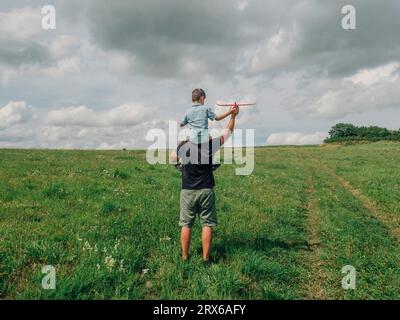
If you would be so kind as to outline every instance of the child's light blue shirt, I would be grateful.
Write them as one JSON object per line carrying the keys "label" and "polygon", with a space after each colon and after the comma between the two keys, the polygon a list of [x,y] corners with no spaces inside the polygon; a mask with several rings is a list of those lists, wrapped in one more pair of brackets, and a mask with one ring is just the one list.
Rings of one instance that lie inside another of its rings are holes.
{"label": "child's light blue shirt", "polygon": [[212,120],[212,121],[216,119],[216,115],[210,108],[200,104],[195,104],[187,111],[182,122],[183,125],[188,125],[189,129],[189,140],[194,143],[203,143],[209,140],[208,125],[208,119]]}

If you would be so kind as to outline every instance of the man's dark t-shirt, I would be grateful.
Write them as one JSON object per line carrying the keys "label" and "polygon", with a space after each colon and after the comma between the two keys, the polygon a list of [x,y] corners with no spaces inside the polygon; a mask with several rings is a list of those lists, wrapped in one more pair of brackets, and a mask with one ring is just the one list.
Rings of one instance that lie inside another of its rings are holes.
{"label": "man's dark t-shirt", "polygon": [[182,164],[182,189],[194,190],[198,190],[206,188],[213,188],[215,184],[213,173],[213,165],[212,160],[214,155],[220,148],[220,138],[215,138],[206,143],[200,144],[194,144],[190,142],[187,142],[180,146],[177,151],[178,156]]}

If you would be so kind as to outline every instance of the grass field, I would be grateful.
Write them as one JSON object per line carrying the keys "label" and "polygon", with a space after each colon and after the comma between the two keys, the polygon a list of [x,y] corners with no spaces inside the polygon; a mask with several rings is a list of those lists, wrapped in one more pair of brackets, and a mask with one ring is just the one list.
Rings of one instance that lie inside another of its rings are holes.
{"label": "grass field", "polygon": [[[251,176],[236,176],[232,165],[224,165],[216,172],[219,225],[216,230],[212,253],[219,262],[208,267],[201,265],[200,225],[195,226],[190,262],[184,263],[179,260],[179,229],[178,225],[180,181],[180,174],[173,166],[165,165],[152,166],[146,163],[144,151],[54,151],[0,150],[0,299],[24,298],[67,299],[369,299],[400,299],[400,145],[395,143],[375,143],[349,146],[256,148],[255,170]],[[52,265],[56,268],[57,290],[42,290],[42,265]],[[351,264],[357,271],[356,290],[343,290],[341,268]]]}

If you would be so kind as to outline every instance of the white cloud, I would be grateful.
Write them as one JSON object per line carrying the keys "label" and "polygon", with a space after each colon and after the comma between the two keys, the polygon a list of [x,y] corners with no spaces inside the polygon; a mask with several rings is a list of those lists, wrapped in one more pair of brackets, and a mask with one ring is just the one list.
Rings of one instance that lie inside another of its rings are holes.
{"label": "white cloud", "polygon": [[66,145],[68,148],[91,149],[111,149],[134,148],[145,148],[148,144],[145,140],[147,130],[156,124],[152,122],[144,122],[146,123],[130,126],[119,126],[97,127],[73,126],[67,126],[63,127],[57,126],[41,126],[34,134],[37,141],[39,141],[43,147],[49,148],[64,148]]}
{"label": "white cloud", "polygon": [[26,102],[11,102],[0,109],[0,147],[41,148],[59,148],[98,149],[146,148],[150,143],[146,141],[146,134],[150,128],[159,128],[165,131],[168,127],[168,122],[156,118],[158,109],[154,107],[147,107],[136,104],[124,104],[118,107],[105,111],[97,111],[85,106],[64,108],[57,110],[41,110],[28,106]]}
{"label": "white cloud", "polygon": [[135,148],[137,145],[137,141],[134,139],[129,139],[131,140],[126,140],[115,143],[111,143],[105,142],[101,143],[96,149],[101,150],[120,150],[124,148],[129,149]]}
{"label": "white cloud", "polygon": [[276,33],[266,40],[263,44],[259,46],[250,62],[250,71],[253,73],[258,73],[268,71],[272,69],[283,67],[290,62],[299,43],[300,39],[300,34],[297,27],[293,26],[290,30],[285,29],[281,29]]}
{"label": "white cloud", "polygon": [[9,12],[0,12],[0,40],[6,38],[6,39],[21,40],[26,40],[37,34],[42,31],[41,26],[41,10],[37,8],[27,7],[15,9]]}
{"label": "white cloud", "polygon": [[237,10],[241,11],[245,10],[248,6],[249,5],[249,1],[247,0],[239,0],[236,4],[236,6]]}
{"label": "white cloud", "polygon": [[56,58],[65,58],[65,57],[73,55],[81,48],[81,44],[80,40],[72,36],[68,35],[62,35],[54,39],[50,45],[49,49],[51,54]]}
{"label": "white cloud", "polygon": [[56,66],[45,68],[35,68],[37,74],[49,75],[49,76],[57,78],[61,78],[68,74],[78,73],[81,69],[80,67],[81,61],[79,57],[72,57],[64,59],[58,61],[56,65]]}
{"label": "white cloud", "polygon": [[107,111],[96,111],[85,106],[71,107],[50,111],[45,120],[45,123],[56,126],[91,126],[96,127],[119,126],[137,125],[144,121],[147,121],[153,118],[158,110],[153,107],[147,107],[135,104],[125,104]]}
{"label": "white cloud", "polygon": [[299,118],[323,119],[328,120],[341,119],[349,115],[364,113],[373,110],[381,110],[389,108],[399,107],[400,95],[400,78],[398,77],[399,63],[392,63],[380,66],[376,68],[362,70],[349,77],[341,78],[323,78],[317,79],[303,78],[299,77],[297,81],[298,89],[287,97],[283,103],[287,109],[291,111]]}
{"label": "white cloud", "polygon": [[11,80],[15,78],[18,74],[18,71],[14,69],[5,67],[0,65],[0,84],[1,86],[5,86],[10,83]]}
{"label": "white cloud", "polygon": [[23,101],[19,101],[15,102],[10,101],[6,106],[0,108],[0,129],[3,129],[11,127],[17,124],[22,123],[30,119],[34,110]]}
{"label": "white cloud", "polygon": [[37,65],[30,65],[28,64],[17,67],[18,68],[12,67],[0,66],[0,85],[5,86],[15,84],[22,80],[33,78],[40,80],[47,79],[54,81],[54,79],[61,80],[67,75],[71,75],[78,74],[81,70],[81,62],[80,57],[74,56],[57,61],[55,64],[47,66]]}
{"label": "white cloud", "polygon": [[361,84],[367,86],[374,84],[381,81],[388,81],[393,82],[398,79],[398,74],[394,73],[400,68],[400,63],[396,62],[397,63],[389,63],[389,64],[370,69],[365,69],[361,70],[352,76],[348,78],[353,84]]}
{"label": "white cloud", "polygon": [[102,54],[109,62],[109,66],[112,72],[114,72],[120,74],[129,74],[130,71],[134,69],[134,57],[130,57],[125,53],[116,52],[110,53],[101,52],[100,54]]}
{"label": "white cloud", "polygon": [[326,137],[329,136],[327,132],[306,133],[300,132],[286,132],[282,133],[274,133],[269,136],[266,142],[267,145],[306,145],[321,144]]}

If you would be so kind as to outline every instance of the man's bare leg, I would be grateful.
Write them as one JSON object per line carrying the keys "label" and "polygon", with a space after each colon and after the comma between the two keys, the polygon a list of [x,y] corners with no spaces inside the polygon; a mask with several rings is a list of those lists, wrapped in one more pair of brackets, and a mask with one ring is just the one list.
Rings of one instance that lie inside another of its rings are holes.
{"label": "man's bare leg", "polygon": [[212,240],[213,229],[210,227],[203,227],[202,230],[202,235],[203,255],[203,260],[205,261],[209,261],[210,255],[211,246]]}
{"label": "man's bare leg", "polygon": [[182,259],[187,261],[188,257],[189,250],[191,238],[191,228],[187,227],[182,227],[181,232],[181,237],[182,255]]}

